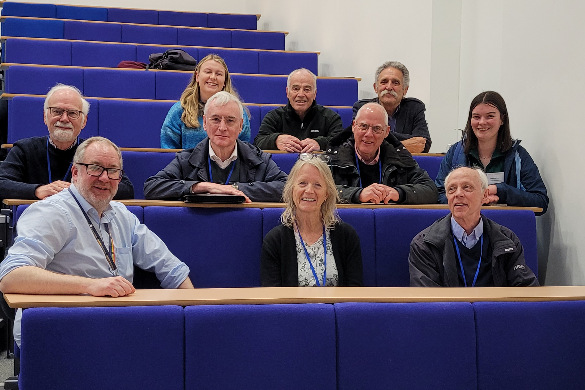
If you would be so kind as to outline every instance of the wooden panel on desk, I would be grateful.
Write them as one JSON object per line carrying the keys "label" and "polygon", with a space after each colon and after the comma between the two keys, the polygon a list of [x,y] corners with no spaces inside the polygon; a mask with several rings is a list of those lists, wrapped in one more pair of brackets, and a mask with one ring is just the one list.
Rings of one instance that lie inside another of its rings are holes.
{"label": "wooden panel on desk", "polygon": [[358,302],[446,302],[453,301],[468,302],[491,301],[552,301],[585,300],[585,286],[545,286],[543,287],[501,287],[449,288],[399,287],[275,287],[249,288],[181,289],[138,290],[129,296],[116,298],[75,295],[48,295],[4,294],[7,303],[13,308],[48,307],[110,306],[197,305],[240,304],[323,303]]}

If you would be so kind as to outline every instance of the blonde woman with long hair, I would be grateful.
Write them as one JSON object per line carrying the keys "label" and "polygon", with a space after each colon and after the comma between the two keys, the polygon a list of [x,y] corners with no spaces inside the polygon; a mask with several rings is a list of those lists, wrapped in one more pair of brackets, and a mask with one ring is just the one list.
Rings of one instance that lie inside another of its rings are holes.
{"label": "blonde woman with long hair", "polygon": [[[171,107],[166,117],[161,130],[161,147],[171,149],[188,149],[193,148],[207,136],[203,128],[203,110],[208,99],[219,91],[226,91],[240,98],[232,85],[228,68],[224,60],[216,54],[209,54],[198,62],[190,82],[182,94],[180,100]],[[248,113],[245,109],[243,128],[238,138],[247,143],[250,139],[250,125]]]}
{"label": "blonde woman with long hair", "polygon": [[281,217],[282,224],[272,229],[264,238],[261,259],[261,281],[263,286],[362,286],[362,262],[360,242],[356,231],[348,224],[341,221],[337,215],[336,206],[338,199],[337,190],[328,166],[322,159],[323,155],[303,153],[293,167],[283,190],[283,197],[286,207]]}

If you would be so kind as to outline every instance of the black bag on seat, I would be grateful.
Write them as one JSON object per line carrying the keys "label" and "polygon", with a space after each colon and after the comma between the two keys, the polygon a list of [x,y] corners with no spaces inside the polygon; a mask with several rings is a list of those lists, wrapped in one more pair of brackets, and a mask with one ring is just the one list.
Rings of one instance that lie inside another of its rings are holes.
{"label": "black bag on seat", "polygon": [[183,50],[179,49],[171,49],[161,53],[152,53],[149,57],[149,64],[147,69],[181,70],[187,70],[191,71],[195,69],[197,62],[192,56]]}

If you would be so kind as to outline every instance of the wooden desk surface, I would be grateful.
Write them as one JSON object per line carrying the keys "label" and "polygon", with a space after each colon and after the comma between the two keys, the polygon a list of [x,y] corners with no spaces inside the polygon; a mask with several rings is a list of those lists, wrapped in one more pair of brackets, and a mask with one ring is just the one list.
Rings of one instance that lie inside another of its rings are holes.
{"label": "wooden desk surface", "polygon": [[[208,204],[186,203],[182,201],[148,200],[138,199],[118,200],[127,206],[155,206],[178,207],[218,208],[285,208],[285,203],[263,202],[257,202],[238,204]],[[380,204],[364,203],[366,204],[337,204],[337,209],[350,208],[364,208],[368,209],[387,208],[424,209],[448,209],[448,205],[444,204],[399,205],[395,204],[384,205]],[[500,205],[494,206],[483,206],[482,209],[487,210],[493,209],[508,210],[530,210],[536,213],[542,212],[542,208],[532,207],[521,207]],[[39,200],[13,199],[4,199],[3,203],[8,206],[29,205]]]}
{"label": "wooden desk surface", "polygon": [[73,295],[45,295],[3,294],[10,307],[17,308],[43,307],[134,306],[178,305],[182,306],[199,305],[234,304],[323,303],[358,302],[439,302],[518,301],[552,301],[585,300],[585,286],[546,286],[540,287],[474,288],[428,288],[406,287],[364,287],[360,288],[342,287],[286,287],[256,288],[227,288],[180,290],[176,289],[138,290],[129,296],[116,298]]}

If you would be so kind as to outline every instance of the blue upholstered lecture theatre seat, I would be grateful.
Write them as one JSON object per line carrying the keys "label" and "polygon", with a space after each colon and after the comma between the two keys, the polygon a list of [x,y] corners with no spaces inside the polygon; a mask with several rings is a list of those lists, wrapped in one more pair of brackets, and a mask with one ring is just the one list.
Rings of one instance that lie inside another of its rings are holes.
{"label": "blue upholstered lecture theatre seat", "polygon": [[116,388],[125,389],[310,389],[469,389],[491,390],[542,389],[582,389],[582,371],[585,366],[585,338],[581,325],[585,320],[585,301],[553,301],[549,302],[449,302],[297,304],[120,307],[37,308],[26,309],[23,314],[20,389],[35,389]]}

